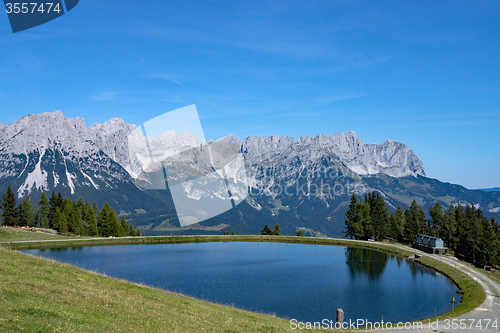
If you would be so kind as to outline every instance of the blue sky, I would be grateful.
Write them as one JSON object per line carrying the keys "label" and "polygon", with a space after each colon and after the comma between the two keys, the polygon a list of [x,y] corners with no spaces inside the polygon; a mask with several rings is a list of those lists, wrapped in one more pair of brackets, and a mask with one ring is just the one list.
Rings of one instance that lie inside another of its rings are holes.
{"label": "blue sky", "polygon": [[500,186],[500,8],[499,1],[226,1],[106,1],[82,0],[71,12],[51,22],[24,32],[12,34],[6,14],[0,14],[0,122],[7,124],[27,114],[61,110],[68,117],[84,117],[88,126],[119,117],[130,123],[142,123],[167,111],[196,103],[207,140],[231,134],[243,139],[249,135],[312,136],[317,134],[354,131],[367,143],[380,143],[389,139],[407,144],[422,160],[429,177],[474,188]]}

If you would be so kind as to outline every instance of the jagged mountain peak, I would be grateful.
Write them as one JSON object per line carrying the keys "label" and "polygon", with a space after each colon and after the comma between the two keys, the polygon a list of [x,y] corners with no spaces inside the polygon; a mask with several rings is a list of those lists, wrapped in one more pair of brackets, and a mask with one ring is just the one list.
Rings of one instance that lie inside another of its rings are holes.
{"label": "jagged mountain peak", "polygon": [[4,127],[0,133],[0,154],[5,154],[9,153],[16,154],[27,154],[33,151],[39,151],[50,148],[61,148],[72,149],[76,146],[81,146],[82,142],[81,138],[84,137],[87,130],[84,119],[80,118],[71,119],[64,116],[60,111],[35,114],[31,114],[20,119]]}
{"label": "jagged mountain peak", "polygon": [[224,142],[238,143],[240,144],[244,142],[240,139],[236,137],[232,134],[230,134],[217,140],[215,141]]}
{"label": "jagged mountain peak", "polygon": [[[112,188],[117,180],[130,181],[126,172],[117,170],[118,163],[123,162],[123,155],[128,155],[128,147],[122,145],[129,133],[130,125],[116,120],[100,128],[87,128],[83,118],[69,118],[59,111],[28,115],[4,127],[0,132],[0,180],[10,179],[17,184],[18,197],[31,194],[33,190],[46,191],[59,187],[61,190],[68,189],[70,194],[74,194],[77,187],[90,187],[94,189],[105,187]],[[113,131],[108,130],[113,127]],[[114,124],[118,126],[109,126]]]}
{"label": "jagged mountain peak", "polygon": [[[353,130],[346,133],[336,133],[330,136],[323,134],[319,134],[313,137],[303,136],[297,140],[293,137],[287,137],[269,136],[265,138],[259,137],[249,137],[244,140],[243,145],[243,151],[248,155],[248,159],[264,159],[275,153],[287,151],[291,148],[303,147],[312,151],[308,155],[317,157],[322,154],[331,154],[342,161],[349,168],[360,175],[368,175],[380,173],[384,173],[396,177],[425,175],[425,171],[422,163],[414,153],[406,145],[389,140],[379,145],[375,144],[366,144],[357,135]],[[327,150],[320,154],[317,150],[318,146]]]}
{"label": "jagged mountain peak", "polygon": [[52,112],[44,112],[36,114],[30,114],[20,119],[15,122],[21,121],[25,121],[28,123],[35,121],[40,121],[45,122],[49,121],[58,122],[67,122],[71,124],[76,124],[85,126],[85,122],[83,118],[78,117],[74,118],[70,118],[65,116],[62,111],[58,110]]}
{"label": "jagged mountain peak", "polygon": [[356,132],[354,131],[348,131],[345,135],[348,137],[356,137],[356,138],[358,137]]}
{"label": "jagged mountain peak", "polygon": [[123,119],[117,118],[115,117],[108,121],[103,124],[101,128],[104,128],[108,130],[109,131],[115,131],[124,128],[128,128],[132,125],[127,124]]}
{"label": "jagged mountain peak", "polygon": [[[109,158],[123,168],[134,179],[141,171],[141,162],[151,155],[157,160],[202,144],[201,140],[191,133],[186,131],[179,132],[167,131],[156,138],[149,138],[151,152],[145,152],[141,145],[136,145],[129,137],[137,127],[119,118],[114,118],[102,124],[94,124],[87,129],[83,118],[68,118],[60,111],[28,115],[0,129],[0,156],[18,156],[20,167],[14,171],[6,166],[0,177],[15,177],[26,180],[20,188],[22,194],[30,193],[31,189],[46,189],[51,180],[55,187],[66,179],[65,184],[73,190],[77,179],[84,180],[90,186],[96,188],[105,186],[94,177],[100,172],[91,166],[89,161],[81,171],[75,162],[91,157],[96,159]],[[315,165],[324,159],[331,160],[338,160],[347,167],[360,175],[368,175],[382,173],[395,177],[425,175],[423,164],[418,158],[406,145],[389,140],[381,144],[365,144],[353,130],[346,133],[336,133],[330,136],[325,133],[312,137],[303,136],[298,139],[288,136],[248,137],[243,141],[231,134],[216,141],[230,142],[240,145],[246,164],[257,166],[265,161],[276,163],[291,163],[290,171],[294,172],[294,161],[303,161],[307,164]],[[64,177],[59,177],[42,165],[51,159],[51,165],[72,163],[73,172],[65,171]],[[109,165],[110,161],[103,163]]]}
{"label": "jagged mountain peak", "polygon": [[104,123],[103,124],[95,123],[88,129],[95,131],[104,129],[108,131],[108,132],[126,127],[128,128],[132,125],[127,124],[123,119],[115,117]]}
{"label": "jagged mountain peak", "polygon": [[[498,192],[480,194],[482,202],[476,202],[479,195],[459,186],[441,183],[425,176],[423,165],[415,153],[406,145],[389,139],[380,144],[365,144],[354,131],[329,135],[303,136],[297,139],[288,136],[248,137],[242,141],[233,135],[222,137],[216,142],[228,142],[240,145],[245,167],[240,176],[237,163],[229,164],[225,171],[229,179],[245,180],[244,195],[249,186],[251,194],[239,208],[217,218],[218,223],[227,223],[239,230],[256,231],[247,226],[258,223],[258,232],[264,223],[278,223],[294,233],[299,226],[323,228],[325,232],[341,234],[349,201],[349,187],[361,185],[365,193],[375,190],[382,193],[391,207],[408,204],[415,198],[429,207],[433,202],[443,200],[443,204],[473,202],[493,213],[500,212]],[[28,115],[6,126],[0,124],[0,187],[4,189],[10,184],[19,198],[29,195],[35,200],[41,191],[54,191],[77,198],[81,196],[88,201],[107,202],[116,209],[135,215],[136,223],[147,225],[144,214],[133,214],[140,209],[151,213],[163,208],[170,219],[175,220],[175,212],[166,193],[149,194],[135,186],[146,166],[156,167],[150,160],[161,161],[175,154],[200,146],[203,142],[192,133],[168,131],[157,137],[147,137],[149,147],[140,144],[145,138],[140,130],[119,118],[114,118],[102,124],[95,124],[87,128],[82,118],[69,118],[59,111]],[[202,202],[212,194],[197,187],[186,188],[189,198]],[[226,193],[230,183],[222,182],[216,193]],[[158,232],[162,229],[156,224],[146,230]],[[161,219],[150,221],[164,223],[163,214]],[[180,168],[182,177],[185,170]]]}

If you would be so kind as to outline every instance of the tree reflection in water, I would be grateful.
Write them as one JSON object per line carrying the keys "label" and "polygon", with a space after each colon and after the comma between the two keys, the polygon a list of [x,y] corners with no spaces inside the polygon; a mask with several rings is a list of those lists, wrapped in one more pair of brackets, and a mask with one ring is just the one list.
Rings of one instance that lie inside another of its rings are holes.
{"label": "tree reflection in water", "polygon": [[380,278],[386,266],[389,259],[396,260],[398,267],[404,262],[407,264],[414,279],[418,274],[422,275],[430,275],[435,276],[438,274],[434,271],[426,268],[412,261],[409,261],[403,258],[370,249],[351,247],[347,247],[345,251],[346,260],[345,262],[348,266],[352,278],[365,275],[370,279],[376,280]]}
{"label": "tree reflection in water", "polygon": [[383,272],[387,264],[389,257],[389,255],[385,253],[368,249],[352,247],[347,247],[345,252],[346,258],[346,264],[348,265],[351,276],[354,278],[365,275],[370,279],[379,279]]}
{"label": "tree reflection in water", "polygon": [[421,276],[426,275],[436,276],[438,273],[430,269],[428,269],[412,261],[407,261],[407,263],[409,266],[409,268],[413,278],[414,278],[418,275],[416,274],[420,274]]}

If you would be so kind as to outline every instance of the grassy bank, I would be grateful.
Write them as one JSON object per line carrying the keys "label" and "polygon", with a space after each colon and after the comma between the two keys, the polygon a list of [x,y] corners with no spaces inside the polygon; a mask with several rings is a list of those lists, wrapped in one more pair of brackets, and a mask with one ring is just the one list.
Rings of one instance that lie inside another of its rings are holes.
{"label": "grassy bank", "polygon": [[76,238],[76,236],[67,236],[55,234],[51,234],[40,231],[44,229],[26,228],[16,228],[0,227],[0,242],[22,241],[43,240],[68,239],[72,238]]}
{"label": "grassy bank", "polygon": [[[204,328],[208,331],[270,331],[285,331],[290,328],[287,321],[211,304],[162,291],[104,277],[68,266],[46,261],[42,259],[32,258],[10,251],[2,250],[1,254],[10,253],[11,276],[21,275],[33,280],[40,278],[39,271],[54,271],[45,277],[48,285],[43,294],[53,306],[57,307],[53,300],[60,300],[60,307],[64,305],[75,309],[70,313],[59,313],[54,309],[50,310],[52,318],[70,318],[70,323],[75,317],[74,325],[95,325],[83,330],[92,331],[107,327],[112,328],[118,324],[119,330],[135,323],[131,329],[141,331],[145,322],[149,324],[147,330],[152,330],[166,323],[179,331],[189,331]],[[325,239],[306,237],[268,236],[234,236],[184,236],[89,239],[72,239],[65,241],[54,241],[23,243],[7,243],[1,244],[4,248],[16,249],[134,244],[182,243],[195,242],[244,241],[258,242],[263,241],[309,244],[318,244],[362,247],[386,252],[407,258],[416,252],[409,248],[399,248],[386,243],[364,242],[339,239]],[[463,293],[463,302],[452,312],[437,318],[442,319],[468,312],[480,305],[485,299],[484,291],[473,279],[455,268],[424,255],[415,262],[440,272],[451,279]],[[115,320],[121,316],[134,317],[133,312],[136,307],[141,306],[134,298],[140,299],[151,312],[146,311],[140,315],[146,321],[128,319],[125,326]],[[96,310],[92,299],[101,294],[101,307],[106,305],[107,315],[103,317],[101,312]],[[30,304],[29,287],[24,282],[24,304]],[[109,294],[115,295],[108,300],[118,300],[111,305],[104,301]],[[98,323],[91,322],[95,312],[100,314]],[[225,326],[229,317],[235,326],[230,329]],[[86,308],[80,309],[80,301],[91,302]],[[83,291],[76,298],[71,297],[80,287]],[[169,320],[161,316],[159,308],[169,316]],[[58,294],[68,294],[69,299],[60,299]],[[22,288],[12,284],[6,291],[13,292],[12,288]],[[21,264],[27,261],[37,262],[37,265]],[[23,304],[22,301],[11,300],[11,304]],[[190,321],[203,324],[193,327]],[[203,314],[207,311],[212,314],[208,317]],[[0,277],[1,284],[5,286],[5,281]],[[12,260],[16,260],[19,264],[12,264]],[[178,308],[185,302],[186,307]],[[97,296],[87,297],[87,293]],[[54,293],[52,287],[59,291]],[[67,281],[75,283],[67,285]],[[43,306],[44,311],[50,311]],[[71,288],[67,292],[64,288]],[[132,297],[131,290],[135,293]]]}

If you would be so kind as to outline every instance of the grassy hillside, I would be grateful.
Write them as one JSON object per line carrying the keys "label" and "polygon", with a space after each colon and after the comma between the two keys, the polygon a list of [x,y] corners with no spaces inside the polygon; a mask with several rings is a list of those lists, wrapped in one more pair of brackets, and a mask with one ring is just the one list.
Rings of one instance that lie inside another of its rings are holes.
{"label": "grassy hillside", "polygon": [[180,295],[111,278],[98,274],[81,270],[71,266],[25,255],[0,247],[0,302],[2,309],[0,313],[0,332],[32,332],[202,332],[282,332],[291,331],[288,321],[269,316],[244,311],[225,306],[208,303]]}
{"label": "grassy hillside", "polygon": [[64,239],[77,238],[77,236],[67,236],[55,234],[51,234],[39,232],[36,231],[38,230],[33,228],[29,229],[15,228],[0,227],[0,242],[24,241],[39,240],[51,240]]}

